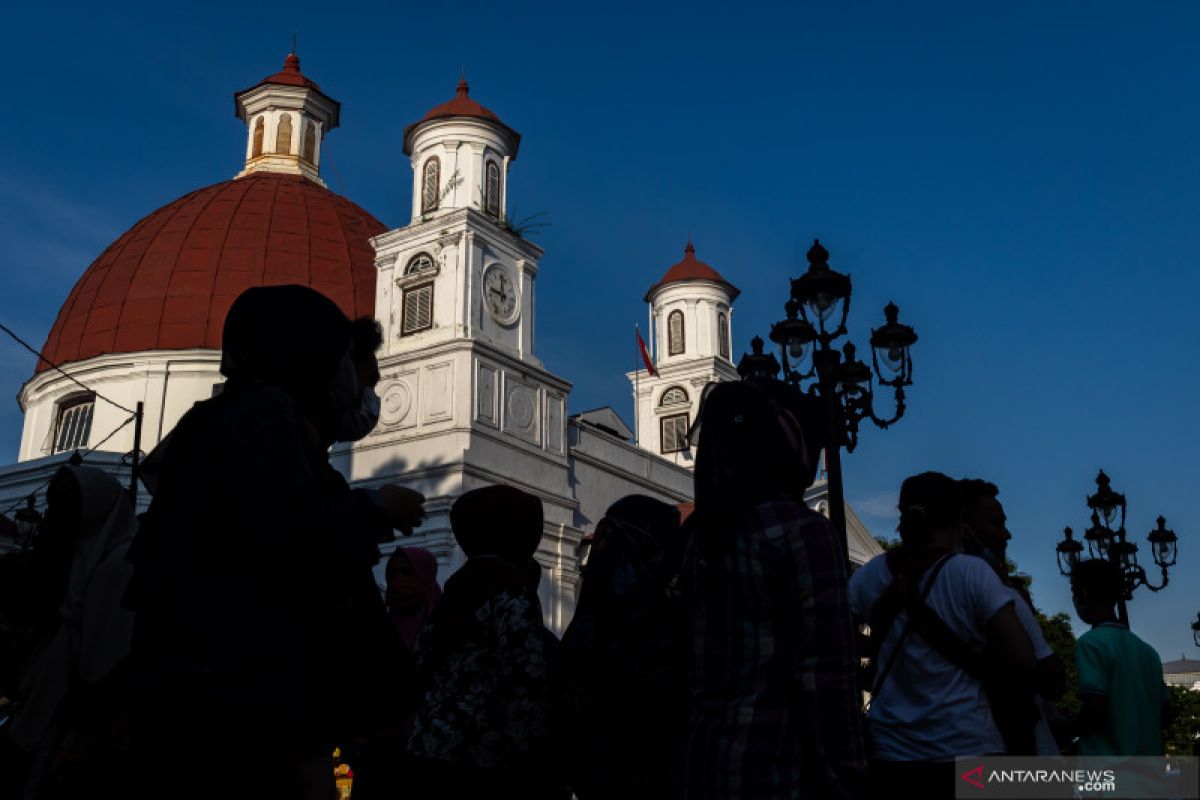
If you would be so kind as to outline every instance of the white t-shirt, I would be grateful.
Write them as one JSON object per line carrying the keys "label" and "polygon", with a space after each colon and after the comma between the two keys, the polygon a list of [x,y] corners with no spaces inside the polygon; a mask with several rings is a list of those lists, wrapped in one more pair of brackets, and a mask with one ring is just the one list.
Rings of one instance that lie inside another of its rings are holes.
{"label": "white t-shirt", "polygon": [[[1015,588],[1005,586],[1013,599],[1015,612],[1022,626],[1032,642],[1035,660],[1039,661],[1054,654],[1053,650],[1046,641],[1041,628],[1032,609]],[[1044,713],[1045,702],[1041,697],[1037,697],[1038,721],[1034,730],[1037,755],[1048,756],[1058,756],[1060,752]]]}
{"label": "white t-shirt", "polygon": [[[935,651],[917,632],[911,630],[898,657],[877,696],[873,698],[867,721],[871,757],[883,761],[949,761],[959,757],[1003,753],[1005,748],[981,684]],[[985,561],[972,555],[954,555],[944,564],[924,601],[960,639],[979,647],[985,645],[984,630],[996,613],[1014,601],[1013,590],[1005,586]],[[893,580],[884,555],[877,556],[854,573],[848,586],[852,612],[859,620],[868,621],[872,607]],[[907,611],[900,611],[881,646],[877,661],[882,670],[908,621]],[[922,591],[928,581],[929,571],[920,582]]]}

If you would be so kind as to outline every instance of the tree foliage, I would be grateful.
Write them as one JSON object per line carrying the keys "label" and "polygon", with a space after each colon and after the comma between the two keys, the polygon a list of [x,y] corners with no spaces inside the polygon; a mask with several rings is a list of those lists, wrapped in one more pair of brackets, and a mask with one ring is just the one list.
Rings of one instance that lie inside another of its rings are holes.
{"label": "tree foliage", "polygon": [[1181,686],[1169,687],[1174,720],[1164,730],[1164,742],[1165,750],[1168,755],[1200,755],[1197,750],[1200,739],[1200,691],[1193,691]]}

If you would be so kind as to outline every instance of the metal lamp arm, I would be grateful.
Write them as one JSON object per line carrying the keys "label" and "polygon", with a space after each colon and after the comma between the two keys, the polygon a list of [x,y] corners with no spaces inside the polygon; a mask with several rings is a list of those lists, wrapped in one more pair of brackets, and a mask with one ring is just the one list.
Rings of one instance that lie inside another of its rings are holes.
{"label": "metal lamp arm", "polygon": [[876,415],[873,408],[873,403],[869,415],[871,420],[881,429],[885,429],[896,422],[904,416],[906,410],[905,393],[902,386],[894,386],[895,412],[889,419],[882,419]]}

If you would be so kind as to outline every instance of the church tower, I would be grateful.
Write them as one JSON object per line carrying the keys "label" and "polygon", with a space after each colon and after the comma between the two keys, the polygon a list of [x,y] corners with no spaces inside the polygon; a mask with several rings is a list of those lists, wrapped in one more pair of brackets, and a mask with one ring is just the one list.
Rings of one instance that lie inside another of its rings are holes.
{"label": "church tower", "polygon": [[694,466],[694,453],[686,438],[689,427],[695,421],[704,387],[709,383],[738,379],[737,371],[731,359],[731,327],[732,305],[740,291],[713,268],[695,257],[695,249],[690,239],[684,250],[684,259],[670,267],[660,281],[650,288],[644,299],[650,306],[651,343],[656,354],[656,376],[642,369],[627,375],[633,385],[638,444],[688,469]]}
{"label": "church tower", "polygon": [[[557,587],[568,586],[560,553],[563,535],[574,523],[575,502],[570,491],[566,406],[571,384],[546,370],[535,354],[536,282],[542,250],[506,223],[507,178],[520,144],[520,135],[470,96],[468,84],[462,79],[452,100],[437,106],[404,130],[403,150],[411,159],[413,208],[410,223],[372,238],[376,267],[375,316],[383,327],[384,343],[379,351],[381,415],[374,432],[353,446],[347,471],[356,482],[400,480],[426,494],[429,517],[419,533],[420,542],[438,555],[445,570],[453,569],[462,555],[455,547],[447,512],[455,496],[487,484],[508,483],[542,498],[547,535],[539,556]],[[547,607],[570,607],[546,597]]]}
{"label": "church tower", "polygon": [[235,94],[235,114],[248,125],[245,167],[236,177],[262,172],[302,175],[325,187],[319,173],[321,144],[325,134],[339,125],[340,103],[324,94],[315,82],[303,75],[300,70],[300,60],[294,52],[286,57],[282,71],[265,78],[254,86]]}
{"label": "church tower", "polygon": [[423,350],[435,343],[469,340],[485,343],[530,366],[541,369],[541,362],[534,356],[535,284],[542,250],[510,229],[506,216],[508,168],[517,155],[521,136],[471,97],[466,79],[459,81],[455,98],[434,108],[404,132],[404,151],[410,158],[413,171],[411,223],[375,240],[379,270],[377,301],[378,316],[389,330],[384,352],[390,354]]}

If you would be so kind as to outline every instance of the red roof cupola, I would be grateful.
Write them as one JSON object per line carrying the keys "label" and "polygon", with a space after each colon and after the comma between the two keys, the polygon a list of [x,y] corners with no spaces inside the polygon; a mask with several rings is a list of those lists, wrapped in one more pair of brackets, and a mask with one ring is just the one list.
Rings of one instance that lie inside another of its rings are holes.
{"label": "red roof cupola", "polygon": [[286,57],[281,71],[265,78],[253,86],[235,94],[235,115],[247,123],[248,133],[245,166],[238,177],[259,172],[271,172],[302,175],[323,185],[319,172],[320,156],[325,135],[339,125],[340,103],[322,92],[316,82],[303,75],[300,70],[300,60],[294,52]]}
{"label": "red roof cupola", "polygon": [[454,118],[472,118],[488,122],[500,128],[510,140],[510,158],[515,160],[519,146],[521,135],[501,121],[498,115],[469,96],[469,85],[464,74],[457,85],[455,97],[430,109],[419,121],[408,126],[405,131],[404,153],[412,155],[413,135],[419,128],[432,121]]}
{"label": "red roof cupola", "polygon": [[721,284],[727,288],[731,303],[741,292],[711,266],[695,258],[695,250],[690,238],[685,247],[683,260],[671,266],[664,275],[662,279],[648,290],[644,298],[645,302],[651,302],[653,295],[668,284],[687,281],[707,281]]}

